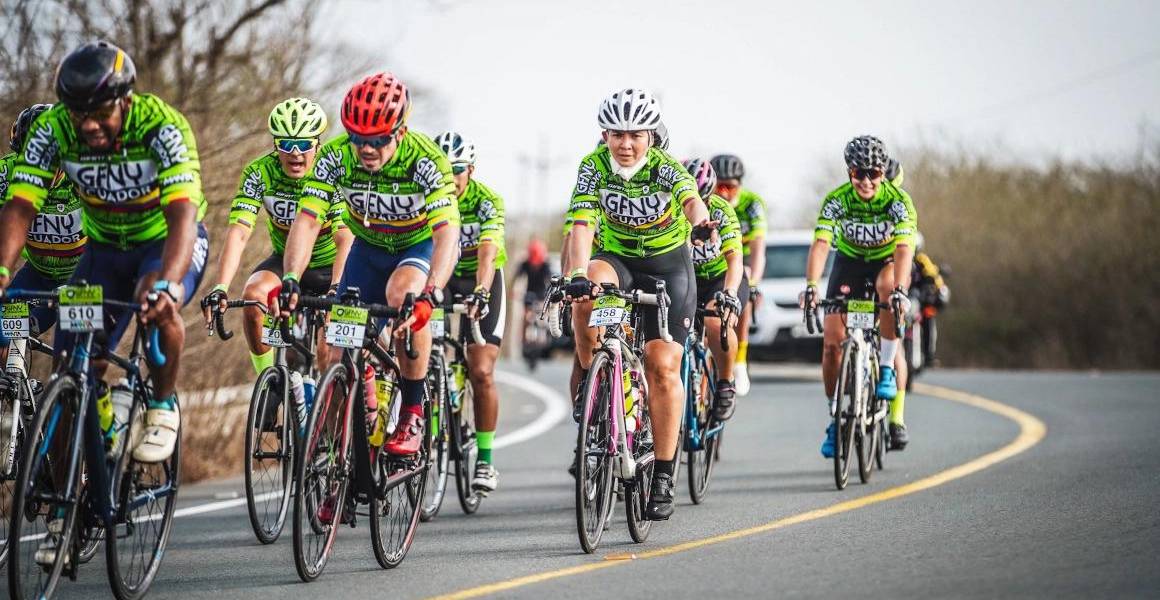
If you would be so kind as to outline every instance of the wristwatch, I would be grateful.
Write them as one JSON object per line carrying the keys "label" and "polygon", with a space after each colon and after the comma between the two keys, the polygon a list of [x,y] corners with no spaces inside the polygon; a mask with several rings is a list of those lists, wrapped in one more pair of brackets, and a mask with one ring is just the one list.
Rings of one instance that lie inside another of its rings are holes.
{"label": "wristwatch", "polygon": [[441,306],[444,301],[444,297],[443,290],[433,285],[428,285],[423,289],[423,293],[431,298],[433,302],[436,306]]}
{"label": "wristwatch", "polygon": [[172,284],[169,280],[160,279],[155,281],[151,290],[158,292],[165,292],[173,301],[177,302],[178,300],[170,289]]}

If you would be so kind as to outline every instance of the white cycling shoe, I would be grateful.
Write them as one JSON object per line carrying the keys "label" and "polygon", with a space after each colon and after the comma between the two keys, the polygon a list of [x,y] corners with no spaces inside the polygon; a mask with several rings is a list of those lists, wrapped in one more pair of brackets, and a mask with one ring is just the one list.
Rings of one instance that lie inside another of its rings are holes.
{"label": "white cycling shoe", "polygon": [[[57,518],[48,521],[46,525],[47,532],[34,554],[34,558],[35,562],[43,567],[51,568],[56,561],[59,544],[59,541],[63,526],[63,518]],[[68,557],[66,554],[65,564],[68,564]]]}
{"label": "white cycling shoe", "polygon": [[496,490],[498,482],[498,471],[493,465],[481,462],[477,462],[472,483],[472,489],[485,497]]}
{"label": "white cycling shoe", "polygon": [[734,365],[733,373],[735,380],[735,391],[738,396],[746,396],[750,390],[750,382],[747,371],[747,363],[739,362]]}
{"label": "white cycling shoe", "polygon": [[172,454],[176,445],[180,423],[180,417],[175,403],[173,410],[159,409],[148,409],[145,416],[145,430],[142,438],[133,451],[133,459],[138,462],[145,463],[156,463],[166,461]]}

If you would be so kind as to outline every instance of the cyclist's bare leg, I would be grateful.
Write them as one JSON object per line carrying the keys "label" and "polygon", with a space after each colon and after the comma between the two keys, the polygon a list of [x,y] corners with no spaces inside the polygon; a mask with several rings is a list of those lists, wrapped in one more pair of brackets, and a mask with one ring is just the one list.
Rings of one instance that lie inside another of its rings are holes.
{"label": "cyclist's bare leg", "polygon": [[825,393],[828,398],[833,396],[840,367],[842,349],[841,345],[846,337],[845,324],[841,313],[827,314],[824,317],[822,368]]}
{"label": "cyclist's bare leg", "polygon": [[570,377],[570,383],[569,390],[577,390],[581,384],[582,369],[580,365],[578,354],[573,354],[572,370]]}
{"label": "cyclist's bare leg", "polygon": [[[262,334],[262,323],[264,314],[258,307],[244,307],[244,317],[243,322],[245,337],[251,353],[259,355],[265,354],[272,349],[261,342]],[[280,279],[271,271],[259,271],[252,274],[247,281],[243,293],[244,300],[260,302],[266,304],[269,292],[281,285]]]}
{"label": "cyclist's bare leg", "polygon": [[[386,295],[388,306],[400,307],[408,293],[418,296],[422,291],[427,279],[427,274],[416,266],[404,265],[394,270],[387,284]],[[426,377],[432,340],[429,328],[425,327],[412,334],[412,346],[419,356],[413,360],[406,356],[401,340],[398,342],[397,353],[402,376],[407,379],[418,380]]]}
{"label": "cyclist's bare leg", "polygon": [[658,339],[646,342],[644,349],[645,372],[649,393],[648,399],[649,414],[652,421],[656,459],[660,461],[672,461],[676,455],[678,433],[684,406],[684,391],[680,375],[680,368],[683,351],[683,346],[675,341],[667,342]]}
{"label": "cyclist's bare leg", "polygon": [[[588,322],[592,308],[592,304],[588,299],[575,301],[572,306],[574,338],[578,357],[582,368],[587,369],[591,367],[594,350],[597,344],[598,331],[594,328],[588,328]],[[597,286],[603,283],[611,283],[619,285],[618,277],[614,268],[606,262],[599,260],[593,260],[588,264],[587,278]]]}
{"label": "cyclist's bare leg", "polygon": [[490,343],[482,345],[476,344],[469,344],[467,348],[468,375],[472,385],[475,423],[476,431],[495,432],[498,417],[498,397],[493,374],[499,351],[499,346]]}

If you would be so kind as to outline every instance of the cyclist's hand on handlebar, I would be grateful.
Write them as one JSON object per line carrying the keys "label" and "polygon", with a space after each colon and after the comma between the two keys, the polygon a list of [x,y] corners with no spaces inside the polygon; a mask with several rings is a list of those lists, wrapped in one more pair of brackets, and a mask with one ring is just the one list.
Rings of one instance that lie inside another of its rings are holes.
{"label": "cyclist's hand on handlebar", "polygon": [[271,314],[276,314],[283,317],[289,317],[291,312],[297,307],[297,303],[301,294],[301,288],[297,279],[293,277],[283,278],[280,288],[277,291],[277,295],[270,298]]}
{"label": "cyclist's hand on handlebar", "polygon": [[472,294],[467,297],[464,302],[467,307],[467,315],[470,319],[477,320],[485,318],[489,313],[489,305],[491,297],[490,291],[486,288],[480,286],[475,288]]}
{"label": "cyclist's hand on handlebar", "polygon": [[215,311],[224,312],[227,308],[228,297],[225,289],[220,286],[216,286],[211,292],[204,297],[200,302],[207,329],[213,329],[213,316]]}
{"label": "cyclist's hand on handlebar", "polygon": [[564,289],[565,297],[572,300],[583,302],[588,300],[593,296],[594,284],[584,276],[578,276],[571,279]]}
{"label": "cyclist's hand on handlebar", "polygon": [[890,299],[890,303],[893,308],[897,304],[900,310],[901,314],[905,315],[910,311],[911,305],[911,301],[906,291],[899,287],[897,287],[891,294]]}
{"label": "cyclist's hand on handlebar", "polygon": [[818,288],[814,285],[808,285],[799,295],[799,307],[803,308],[816,309],[818,296]]}
{"label": "cyclist's hand on handlebar", "polygon": [[170,322],[177,318],[180,307],[175,295],[181,293],[179,283],[171,282],[165,290],[153,289],[142,290],[138,299],[141,304],[141,323],[146,324],[153,322],[161,324]]}

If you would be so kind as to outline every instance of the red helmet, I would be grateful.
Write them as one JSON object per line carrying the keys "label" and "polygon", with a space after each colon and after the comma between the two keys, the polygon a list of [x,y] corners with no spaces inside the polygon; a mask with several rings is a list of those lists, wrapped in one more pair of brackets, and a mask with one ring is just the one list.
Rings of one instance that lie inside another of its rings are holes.
{"label": "red helmet", "polygon": [[342,105],[341,120],[344,127],[349,133],[367,136],[389,135],[397,131],[405,124],[410,108],[410,100],[408,88],[391,73],[385,72],[368,76],[353,86],[347,93]]}
{"label": "red helmet", "polygon": [[533,238],[529,243],[527,248],[528,254],[528,262],[533,265],[537,266],[544,263],[547,256],[547,249],[544,243],[537,238]]}

